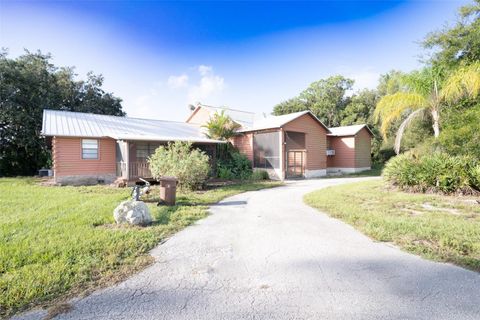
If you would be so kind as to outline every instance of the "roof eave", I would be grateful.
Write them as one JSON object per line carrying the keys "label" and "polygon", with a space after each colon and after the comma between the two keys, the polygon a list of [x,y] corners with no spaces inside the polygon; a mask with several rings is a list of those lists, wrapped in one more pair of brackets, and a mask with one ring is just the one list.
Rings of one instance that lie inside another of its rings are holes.
{"label": "roof eave", "polygon": [[327,136],[334,137],[347,137],[354,136],[357,134],[327,134]]}
{"label": "roof eave", "polygon": [[272,127],[268,127],[252,128],[244,129],[242,130],[238,130],[237,133],[244,133],[258,131],[266,130],[279,129],[282,127],[280,126],[270,126]]}
{"label": "roof eave", "polygon": [[295,118],[288,121],[282,124],[280,127],[282,127],[291,122],[298,119],[300,117],[304,115],[309,115],[321,125],[327,132],[327,134],[331,132],[327,126],[323,124],[323,122],[316,117],[310,110],[306,110],[305,112],[301,113],[296,117]]}
{"label": "roof eave", "polygon": [[[367,130],[371,135],[373,137],[375,136],[371,129],[369,128],[367,124],[366,123],[362,129],[364,128],[368,129]],[[360,129],[357,133],[361,131]]]}
{"label": "roof eave", "polygon": [[185,121],[186,123],[190,123],[189,122],[202,106],[201,105],[197,105],[194,110],[193,110]]}
{"label": "roof eave", "polygon": [[142,141],[159,141],[163,142],[178,141],[182,141],[196,143],[214,143],[223,144],[227,142],[225,141],[210,139],[206,139],[184,138],[162,137],[157,138],[151,137],[139,137],[117,136],[97,136],[77,135],[55,134],[42,134],[43,136],[48,137],[55,137],[78,138],[91,138],[100,139],[104,138],[118,140]]}

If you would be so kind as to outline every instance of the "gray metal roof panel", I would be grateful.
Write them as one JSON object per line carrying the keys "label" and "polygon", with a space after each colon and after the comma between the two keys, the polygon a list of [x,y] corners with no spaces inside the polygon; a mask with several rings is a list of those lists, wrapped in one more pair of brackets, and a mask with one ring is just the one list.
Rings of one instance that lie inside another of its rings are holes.
{"label": "gray metal roof panel", "polygon": [[46,136],[99,137],[110,137],[116,139],[129,140],[137,140],[182,141],[222,143],[221,141],[210,139],[206,137],[204,128],[198,125],[180,122],[123,117],[85,113],[51,110],[44,110],[43,121],[42,134]]}
{"label": "gray metal roof panel", "polygon": [[328,136],[351,136],[355,135],[359,132],[364,128],[366,128],[367,129],[369,133],[373,135],[372,131],[370,130],[366,124],[361,124],[357,125],[353,125],[347,126],[335,127],[329,128],[331,132]]}

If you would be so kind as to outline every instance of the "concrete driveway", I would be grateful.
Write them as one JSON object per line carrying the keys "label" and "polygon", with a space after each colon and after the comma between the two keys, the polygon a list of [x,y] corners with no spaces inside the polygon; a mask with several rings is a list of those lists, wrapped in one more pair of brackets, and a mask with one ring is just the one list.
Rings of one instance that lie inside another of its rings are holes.
{"label": "concrete driveway", "polygon": [[[295,181],[284,187],[241,194],[227,199],[211,208],[211,215],[193,226],[187,228],[153,250],[152,254],[156,259],[155,264],[119,285],[97,292],[87,297],[72,302],[74,308],[70,313],[61,315],[59,319],[276,319],[480,319],[480,275],[451,265],[431,262],[403,252],[386,244],[374,242],[351,227],[303,204],[302,197],[307,192],[332,185],[365,179],[364,178]],[[37,319],[43,312],[24,314],[24,318]]]}

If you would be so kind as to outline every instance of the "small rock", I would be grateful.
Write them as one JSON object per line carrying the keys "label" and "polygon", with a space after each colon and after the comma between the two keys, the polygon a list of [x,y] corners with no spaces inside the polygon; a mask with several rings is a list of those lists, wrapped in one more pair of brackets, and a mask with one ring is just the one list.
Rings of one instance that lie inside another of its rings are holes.
{"label": "small rock", "polygon": [[125,179],[120,177],[116,179],[111,185],[111,186],[119,188],[123,188],[127,186],[127,179]]}
{"label": "small rock", "polygon": [[117,224],[128,223],[134,225],[146,225],[152,222],[152,218],[150,214],[148,206],[144,202],[140,201],[127,200],[119,204],[115,209],[113,214],[115,220]]}

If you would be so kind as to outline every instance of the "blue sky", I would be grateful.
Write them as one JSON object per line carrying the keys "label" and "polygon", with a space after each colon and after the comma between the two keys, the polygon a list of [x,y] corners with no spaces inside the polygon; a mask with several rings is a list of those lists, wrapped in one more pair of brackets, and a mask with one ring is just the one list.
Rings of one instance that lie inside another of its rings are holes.
{"label": "blue sky", "polygon": [[275,104],[296,95],[313,81],[336,74],[342,74],[356,80],[356,88],[375,87],[379,75],[393,69],[408,71],[420,66],[418,59],[422,51],[418,43],[428,32],[438,29],[455,19],[456,9],[468,1],[330,1],[308,2],[194,2],[124,1],[67,1],[51,2],[5,1],[0,1],[0,46],[9,48],[11,58],[20,55],[25,47],[33,52],[38,49],[52,54],[57,65],[75,66],[80,79],[90,70],[105,75],[105,89],[122,98],[125,111],[131,116],[177,120],[184,120],[188,114],[187,104],[199,101],[214,105],[225,105],[250,111],[270,113]]}

